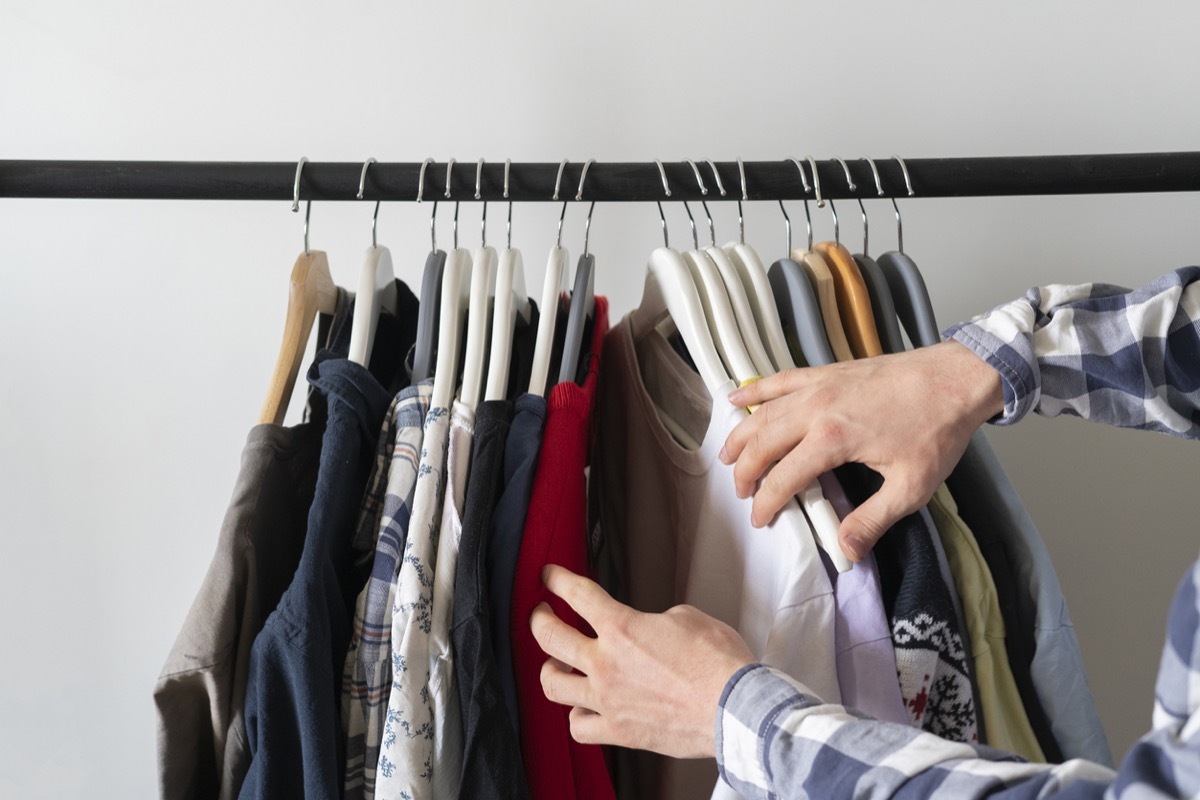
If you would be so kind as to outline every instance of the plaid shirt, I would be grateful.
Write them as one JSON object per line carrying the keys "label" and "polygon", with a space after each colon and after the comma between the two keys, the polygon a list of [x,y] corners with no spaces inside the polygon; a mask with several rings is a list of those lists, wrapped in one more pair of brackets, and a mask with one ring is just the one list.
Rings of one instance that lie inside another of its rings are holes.
{"label": "plaid shirt", "polygon": [[396,398],[382,432],[377,462],[360,517],[359,533],[369,532],[374,559],[369,579],[357,599],[352,637],[345,661],[342,682],[342,724],[346,739],[346,765],[343,796],[348,800],[374,797],[377,760],[392,679],[391,666],[392,612],[400,566],[400,556],[404,552],[423,435],[423,425],[431,393],[431,380],[404,389]]}
{"label": "plaid shirt", "polygon": [[[838,705],[824,704],[803,685],[761,664],[748,665],[729,679],[716,718],[716,752],[722,778],[747,798],[973,798],[977,797],[1040,798],[1055,796],[1123,798],[1200,796],[1200,562],[1196,563],[1182,581],[1171,609],[1156,690],[1152,731],[1133,746],[1117,772],[1082,759],[1055,765],[1025,763],[1018,757],[985,747],[953,743],[907,726],[875,721]],[[946,333],[966,345],[1001,372],[1006,409],[996,422],[1009,425],[1032,411],[1051,416],[1066,412],[1091,420],[1200,438],[1200,268],[1182,268],[1134,291],[1101,284],[1045,287]]]}

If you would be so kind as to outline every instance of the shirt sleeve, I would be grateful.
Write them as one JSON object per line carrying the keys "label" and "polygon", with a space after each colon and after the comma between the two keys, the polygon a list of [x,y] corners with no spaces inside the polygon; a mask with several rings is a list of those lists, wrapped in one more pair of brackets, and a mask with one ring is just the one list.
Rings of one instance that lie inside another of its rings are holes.
{"label": "shirt sleeve", "polygon": [[1159,431],[1189,438],[1200,438],[1200,267],[1183,267],[1133,290],[1107,284],[1055,285],[1031,289],[1023,298],[1004,304],[966,323],[951,326],[943,335],[970,348],[998,371],[1002,380],[1005,408],[994,424],[1013,424],[1032,411],[1051,417],[1064,413],[1117,426]]}
{"label": "shirt sleeve", "polygon": [[758,663],[743,668],[727,682],[716,718],[716,753],[721,777],[744,798],[762,800],[801,798],[955,798],[1001,798],[1013,800],[1048,797],[1069,786],[1071,797],[1101,798],[1116,776],[1110,768],[1078,759],[1059,765],[1025,763],[1018,757],[985,747],[951,742],[913,727],[874,720],[838,705],[825,704],[787,675]]}

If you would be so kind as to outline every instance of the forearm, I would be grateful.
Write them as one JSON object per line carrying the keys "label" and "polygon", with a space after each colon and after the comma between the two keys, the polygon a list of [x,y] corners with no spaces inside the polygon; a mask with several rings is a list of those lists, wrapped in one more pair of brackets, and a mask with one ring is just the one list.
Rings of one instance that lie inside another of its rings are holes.
{"label": "forearm", "polygon": [[745,798],[825,797],[929,798],[941,789],[956,798],[983,798],[1003,792],[1005,798],[1044,797],[1071,783],[1084,790],[1080,796],[1101,796],[1115,773],[1102,766],[1078,760],[1059,765],[1028,764],[1011,755],[986,748],[950,742],[908,726],[875,721],[836,705],[825,704],[787,676],[761,665],[751,665],[734,674],[723,693],[716,721],[716,753],[722,777]]}
{"label": "forearm", "polygon": [[1005,409],[993,422],[1011,425],[1032,411],[1051,417],[1063,413],[1113,425],[1160,431],[1190,438],[1200,438],[1200,291],[1200,268],[1187,266],[1133,290],[1105,284],[1055,285],[1030,290],[1024,298],[1005,304],[973,320],[950,327],[944,335],[974,351],[1001,375]]}

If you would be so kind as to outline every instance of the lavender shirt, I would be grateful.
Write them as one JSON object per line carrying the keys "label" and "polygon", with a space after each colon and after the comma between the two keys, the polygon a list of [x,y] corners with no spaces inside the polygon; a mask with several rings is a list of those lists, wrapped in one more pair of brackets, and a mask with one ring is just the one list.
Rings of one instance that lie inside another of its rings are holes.
{"label": "lavender shirt", "polygon": [[[890,628],[884,609],[879,578],[873,553],[854,564],[849,571],[838,573],[822,550],[822,558],[834,589],[836,608],[835,633],[837,674],[844,706],[859,710],[879,720],[910,724],[911,718],[904,706],[900,690]],[[840,519],[844,519],[854,508],[833,473],[824,473],[819,478],[822,490]]]}

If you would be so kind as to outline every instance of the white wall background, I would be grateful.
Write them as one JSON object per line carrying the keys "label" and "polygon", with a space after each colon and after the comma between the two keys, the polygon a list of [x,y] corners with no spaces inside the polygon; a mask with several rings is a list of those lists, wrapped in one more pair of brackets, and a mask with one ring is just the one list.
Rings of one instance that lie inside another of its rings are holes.
{"label": "white wall background", "polygon": [[[1007,2],[997,11],[956,3],[569,3],[210,2],[194,4],[130,1],[6,3],[0,14],[0,158],[79,159],[318,160],[504,160],[782,159],[793,156],[947,156],[1183,150],[1200,147],[1200,58],[1194,43],[1200,8],[1190,3]],[[0,797],[146,796],[155,792],[153,682],[207,566],[246,434],[257,413],[281,337],[288,271],[301,245],[301,220],[283,203],[0,200],[0,542]],[[1037,420],[990,434],[1056,558],[1103,718],[1118,753],[1148,724],[1166,607],[1176,581],[1197,553],[1195,482],[1200,448],[1161,436],[1100,428],[1071,420]],[[921,264],[943,324],[984,310],[1040,282],[1102,280],[1134,285],[1197,258],[1197,196],[1124,196],[904,201],[907,249]],[[646,256],[660,234],[653,205],[598,207],[591,233],[602,291],[620,315],[637,303]],[[328,250],[336,280],[353,286],[369,233],[370,205],[326,202],[313,208],[312,246]],[[428,207],[391,203],[380,214],[380,242],[391,246],[401,276],[416,281],[426,251]],[[538,286],[558,208],[518,206],[514,237]],[[783,236],[777,207],[748,207],[749,240],[775,258]],[[889,204],[871,202],[877,252],[893,247]],[[583,235],[581,210],[570,210],[566,240],[576,253]],[[735,234],[733,206],[719,207],[718,236]],[[477,232],[478,206],[463,209],[464,242]],[[853,205],[846,204],[845,238],[859,235]],[[671,208],[676,236],[685,236],[683,213]]]}

